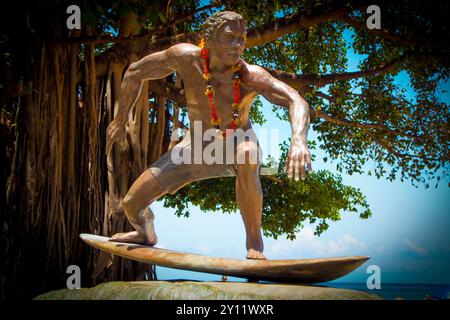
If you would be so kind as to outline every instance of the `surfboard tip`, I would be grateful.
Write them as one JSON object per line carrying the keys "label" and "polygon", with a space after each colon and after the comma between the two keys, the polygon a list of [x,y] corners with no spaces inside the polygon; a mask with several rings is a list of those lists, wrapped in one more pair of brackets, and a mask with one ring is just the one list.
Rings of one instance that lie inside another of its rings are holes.
{"label": "surfboard tip", "polygon": [[85,233],[82,233],[79,235],[81,239],[85,242],[95,241],[99,241],[103,242],[105,241],[109,241],[110,238],[97,235]]}

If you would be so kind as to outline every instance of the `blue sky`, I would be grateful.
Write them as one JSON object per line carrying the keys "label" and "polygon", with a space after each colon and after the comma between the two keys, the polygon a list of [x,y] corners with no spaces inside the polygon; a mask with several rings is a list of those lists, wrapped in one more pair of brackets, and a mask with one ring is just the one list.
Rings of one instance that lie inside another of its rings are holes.
{"label": "blue sky", "polygon": [[[450,229],[450,189],[447,181],[443,181],[438,188],[413,187],[410,183],[397,181],[391,182],[371,176],[355,174],[351,175],[343,174],[343,183],[359,188],[366,196],[373,214],[368,220],[360,220],[357,214],[343,214],[341,221],[330,224],[330,228],[319,237],[313,235],[313,227],[306,225],[293,242],[282,237],[276,240],[265,238],[265,253],[268,259],[290,259],[366,255],[372,258],[351,274],[337,280],[345,282],[365,282],[368,276],[366,272],[367,266],[374,264],[381,268],[381,281],[388,283],[450,283],[450,237],[448,233]],[[212,212],[202,212],[196,207],[190,206],[191,217],[187,218],[179,218],[174,215],[174,209],[166,208],[159,201],[152,204],[151,207],[156,216],[155,225],[159,240],[157,247],[215,256],[235,258],[246,258],[244,227],[239,213],[227,214]],[[221,276],[157,267],[158,279],[178,279],[219,280]],[[263,99],[265,115],[267,122],[263,128],[267,130],[276,129],[280,130],[280,142],[290,137],[290,124],[276,118],[269,103]],[[313,170],[325,169],[336,173],[336,162],[323,163],[324,151],[315,150],[316,159],[313,163]],[[348,71],[358,70],[358,63],[362,57],[349,50],[348,55]],[[407,73],[403,72],[395,78],[398,83],[408,89],[409,81]],[[450,99],[449,92],[439,97],[448,103]],[[317,139],[317,134],[310,129],[309,140]],[[346,32],[345,37],[348,42],[351,34]],[[257,133],[262,127],[253,125]],[[414,93],[410,89],[409,94],[412,99]],[[267,155],[269,150],[265,149],[263,154]],[[448,82],[442,87],[449,87]]]}

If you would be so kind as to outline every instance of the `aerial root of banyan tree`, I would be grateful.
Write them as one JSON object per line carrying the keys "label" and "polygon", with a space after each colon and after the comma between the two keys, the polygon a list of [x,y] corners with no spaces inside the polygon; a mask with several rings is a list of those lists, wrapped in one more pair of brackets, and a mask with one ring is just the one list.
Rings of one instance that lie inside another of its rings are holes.
{"label": "aerial root of banyan tree", "polygon": [[[117,232],[131,230],[120,203],[133,182],[164,150],[165,114],[165,97],[155,97],[156,104],[149,102],[149,88],[146,82],[137,104],[130,112],[127,127],[128,148],[124,152],[113,147],[113,151],[107,158],[104,153],[106,129],[118,108],[121,82],[126,66],[124,62],[110,61],[106,67],[107,72],[100,76],[96,74],[95,49],[94,44],[88,44],[83,47],[73,44],[66,47],[41,43],[31,50],[26,63],[33,80],[25,83],[23,93],[16,97],[16,132],[11,169],[6,188],[6,211],[1,217],[3,225],[7,226],[0,237],[2,249],[5,259],[1,265],[2,296],[13,291],[17,295],[38,293],[43,288],[50,289],[64,286],[67,276],[66,270],[69,265],[77,265],[81,267],[83,283],[89,285],[100,281],[117,279],[128,280],[144,279],[152,276],[151,267],[107,255],[99,256],[97,252],[84,245],[79,238],[79,234],[85,232],[109,236]],[[19,288],[27,288],[25,294]]]}

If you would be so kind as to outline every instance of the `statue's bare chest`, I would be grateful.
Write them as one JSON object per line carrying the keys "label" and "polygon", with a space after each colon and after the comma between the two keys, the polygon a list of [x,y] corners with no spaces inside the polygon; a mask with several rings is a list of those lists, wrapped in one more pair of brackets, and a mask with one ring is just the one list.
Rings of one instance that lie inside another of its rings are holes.
{"label": "statue's bare chest", "polygon": [[[205,94],[206,86],[200,65],[194,61],[191,66],[184,71],[183,78],[185,93],[189,111],[198,112],[205,112],[209,114],[210,107],[208,98]],[[214,77],[214,73],[211,82],[214,93],[214,102],[218,115],[231,113],[231,107],[234,101],[233,74],[229,74],[226,76],[222,75]],[[240,87],[240,97],[243,98],[251,92],[246,86],[241,84]]]}

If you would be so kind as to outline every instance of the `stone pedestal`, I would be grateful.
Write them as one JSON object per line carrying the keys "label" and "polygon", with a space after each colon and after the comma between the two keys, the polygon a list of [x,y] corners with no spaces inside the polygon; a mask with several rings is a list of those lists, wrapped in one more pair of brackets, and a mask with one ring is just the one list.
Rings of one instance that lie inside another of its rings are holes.
{"label": "stone pedestal", "polygon": [[144,281],[142,282],[111,282],[100,284],[95,287],[70,290],[66,289],[53,291],[37,296],[36,300],[178,300],[231,300],[235,299],[246,300],[362,300],[382,299],[375,295],[359,291],[319,286],[315,286],[280,284],[254,283],[228,282],[204,282],[182,281]]}

